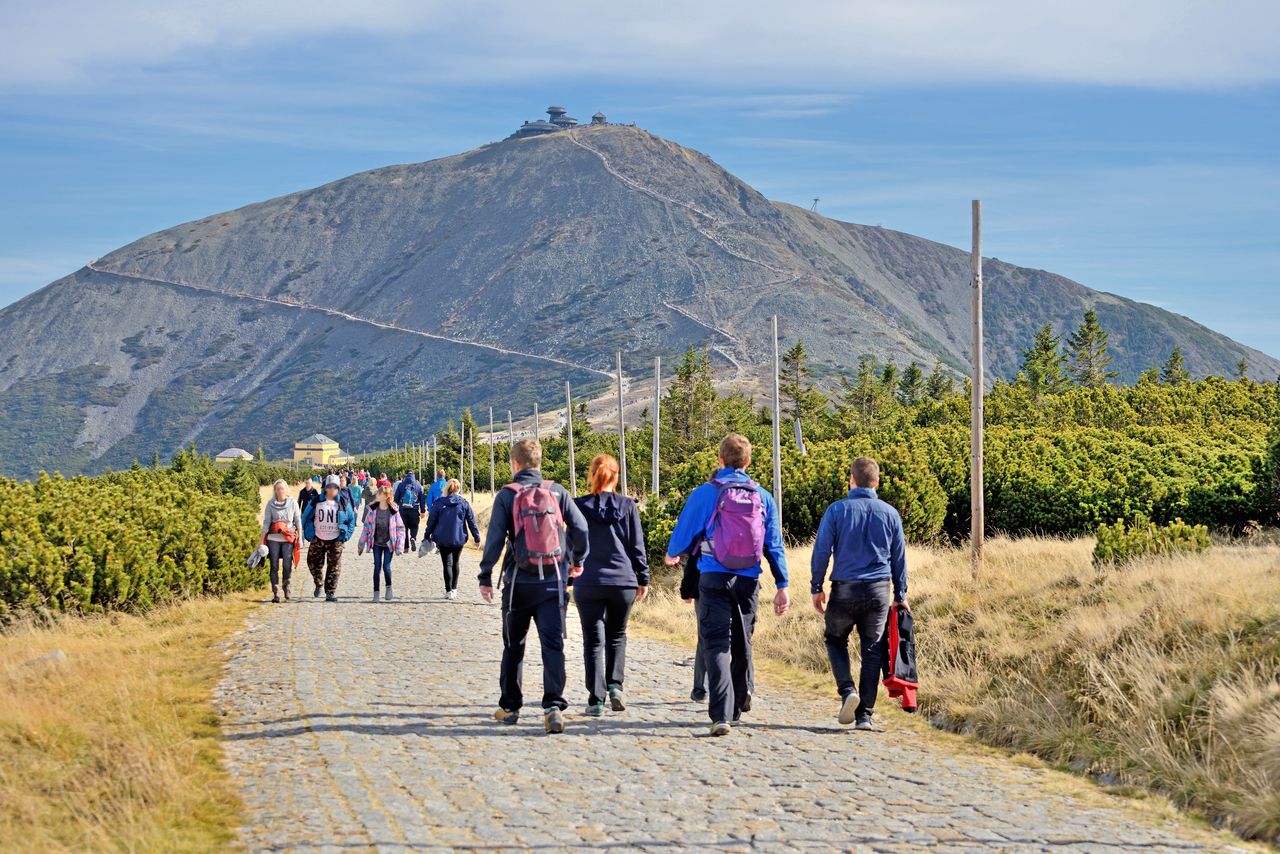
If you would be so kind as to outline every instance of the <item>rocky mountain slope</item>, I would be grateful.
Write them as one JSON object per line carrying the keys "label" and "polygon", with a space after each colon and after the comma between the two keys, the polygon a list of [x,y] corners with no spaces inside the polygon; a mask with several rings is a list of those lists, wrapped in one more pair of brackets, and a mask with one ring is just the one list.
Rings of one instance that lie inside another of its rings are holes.
{"label": "rocky mountain slope", "polygon": [[[865,353],[966,369],[968,344],[968,260],[965,252],[900,232],[836,221],[765,198],[703,155],[629,126],[593,126],[527,139],[509,140],[436,161],[383,168],[158,232],[121,248],[0,312],[0,465],[10,473],[118,467],[194,440],[207,449],[236,445],[282,454],[296,437],[319,430],[358,451],[425,434],[467,406],[528,412],[535,400],[558,406],[565,378],[587,394],[609,382],[614,350],[621,349],[638,375],[649,372],[653,354],[674,355],[691,344],[707,345],[719,356],[725,382],[752,383],[768,369],[768,316],[778,313],[788,342],[803,336],[819,375],[834,377]],[[1280,363],[1178,315],[1084,287],[1054,274],[991,261],[986,265],[990,370],[1008,378],[1037,325],[1075,326],[1084,307],[1092,304],[1111,333],[1117,368],[1130,379],[1181,343],[1192,373],[1229,373],[1243,356],[1260,376],[1275,377]]]}

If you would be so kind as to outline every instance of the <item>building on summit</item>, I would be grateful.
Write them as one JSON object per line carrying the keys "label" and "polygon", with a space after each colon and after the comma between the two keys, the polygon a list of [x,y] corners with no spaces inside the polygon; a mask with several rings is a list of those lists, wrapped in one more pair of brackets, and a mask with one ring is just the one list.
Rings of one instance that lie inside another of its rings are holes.
{"label": "building on summit", "polygon": [[317,433],[297,442],[294,447],[293,462],[307,464],[321,467],[352,462],[355,458],[342,451],[338,443],[324,434]]}
{"label": "building on summit", "polygon": [[[553,105],[547,108],[548,120],[525,121],[509,138],[523,138],[543,135],[577,127],[579,123],[577,119],[567,114],[567,110],[563,106]],[[606,116],[601,112],[597,112],[592,116],[590,124],[594,126],[607,124]]]}
{"label": "building on summit", "polygon": [[243,461],[252,461],[254,456],[244,449],[232,447],[227,449],[216,455],[214,459],[215,464],[227,465]]}

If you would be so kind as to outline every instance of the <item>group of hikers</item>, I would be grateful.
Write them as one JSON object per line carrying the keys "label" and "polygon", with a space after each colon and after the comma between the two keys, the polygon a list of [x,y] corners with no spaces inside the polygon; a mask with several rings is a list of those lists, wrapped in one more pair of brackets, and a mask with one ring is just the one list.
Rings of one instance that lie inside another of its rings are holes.
{"label": "group of hikers", "polygon": [[[537,630],[543,668],[541,709],[546,733],[563,733],[566,684],[565,644],[570,590],[582,627],[588,717],[625,709],[627,626],[633,606],[646,597],[651,579],[638,504],[618,491],[619,463],[607,453],[594,457],[589,468],[590,493],[575,499],[563,486],[541,476],[542,450],[539,440],[524,437],[510,447],[511,481],[495,497],[480,560],[479,593],[486,603],[501,603],[503,648],[499,676],[498,723],[516,725],[524,705],[522,671],[530,628]],[[751,446],[747,438],[731,433],[719,443],[717,472],[688,495],[669,540],[663,562],[672,568],[684,563],[681,597],[694,605],[699,630],[691,700],[706,704],[711,736],[726,736],[753,707],[752,642],[764,563],[775,581],[774,614],[783,616],[791,605],[781,525],[773,496],[750,478]],[[878,498],[879,468],[873,458],[861,457],[851,462],[849,495],[829,506],[821,520],[811,562],[811,604],[825,619],[825,644],[840,698],[838,721],[864,731],[877,729],[873,717],[888,635],[894,634],[893,614],[908,612],[904,533],[898,511]],[[420,514],[428,513],[423,549],[433,541],[442,555],[447,599],[456,598],[458,556],[469,534],[480,543],[474,515],[457,482],[438,475],[425,494],[411,471],[394,487],[384,476],[374,481],[372,494],[359,472],[327,475],[319,492],[308,482],[296,501],[280,480],[264,514],[263,535],[270,554],[273,591],[283,571],[284,597],[288,600],[290,560],[285,527],[309,541],[308,564],[317,588],[334,601],[343,543],[354,534],[359,495],[365,500],[358,551],[374,551],[374,600],[378,598],[380,569],[386,581],[386,600],[391,600],[390,557],[415,548]],[[849,642],[856,631],[861,659],[859,678],[853,676]]]}

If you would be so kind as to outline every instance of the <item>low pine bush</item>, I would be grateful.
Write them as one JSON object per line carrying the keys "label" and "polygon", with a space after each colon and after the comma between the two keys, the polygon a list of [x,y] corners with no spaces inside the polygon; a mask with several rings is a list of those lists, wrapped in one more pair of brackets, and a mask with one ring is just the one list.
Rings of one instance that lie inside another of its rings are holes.
{"label": "low pine bush", "polygon": [[1187,552],[1199,552],[1208,549],[1211,544],[1207,527],[1203,525],[1190,525],[1179,519],[1164,525],[1157,525],[1143,515],[1139,514],[1128,525],[1121,519],[1110,525],[1100,525],[1097,531],[1097,541],[1093,554],[1094,565],[1119,565],[1139,557]]}

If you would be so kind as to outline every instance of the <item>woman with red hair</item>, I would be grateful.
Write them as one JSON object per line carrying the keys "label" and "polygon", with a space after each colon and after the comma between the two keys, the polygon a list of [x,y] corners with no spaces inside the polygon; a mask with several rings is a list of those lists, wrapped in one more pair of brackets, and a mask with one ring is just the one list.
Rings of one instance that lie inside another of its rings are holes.
{"label": "woman with red hair", "polygon": [[601,454],[592,461],[589,471],[591,494],[575,499],[588,524],[589,547],[581,575],[573,579],[573,596],[583,629],[586,682],[589,698],[586,715],[601,716],[606,695],[614,712],[625,710],[624,678],[627,624],[632,607],[645,596],[650,579],[644,537],[635,500],[615,492],[619,475],[619,463],[613,456]]}

